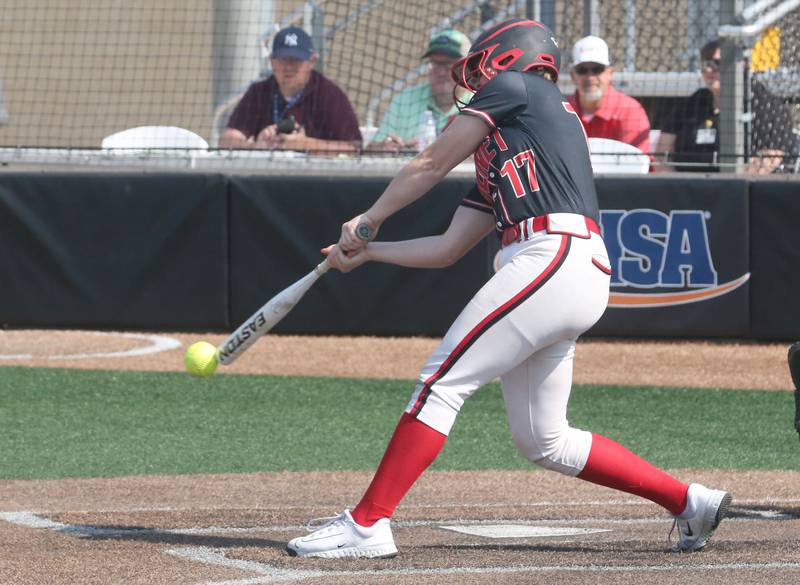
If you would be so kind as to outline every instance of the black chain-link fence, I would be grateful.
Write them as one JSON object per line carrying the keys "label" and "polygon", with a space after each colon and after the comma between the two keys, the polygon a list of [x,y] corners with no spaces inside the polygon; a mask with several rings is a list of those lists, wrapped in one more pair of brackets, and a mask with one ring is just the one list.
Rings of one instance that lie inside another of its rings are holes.
{"label": "black chain-link fence", "polygon": [[[346,92],[365,135],[379,125],[393,97],[403,89],[426,82],[428,70],[421,57],[432,34],[451,27],[474,39],[491,24],[512,16],[528,16],[552,27],[562,49],[562,76],[558,83],[566,96],[576,90],[570,75],[571,50],[576,41],[589,33],[603,38],[610,48],[614,88],[637,99],[644,107],[650,122],[654,165],[674,165],[680,158],[677,150],[665,155],[660,135],[696,92],[706,87],[704,71],[717,66],[723,83],[732,79],[741,87],[742,106],[733,119],[743,132],[740,142],[724,140],[712,156],[712,164],[747,163],[747,154],[755,159],[779,156],[778,169],[796,170],[797,133],[800,86],[800,1],[744,1],[745,12],[725,14],[736,3],[725,0],[645,0],[569,1],[458,0],[388,2],[384,0],[319,0],[315,2],[244,0],[142,0],[133,4],[95,0],[31,0],[5,3],[0,48],[0,147],[96,148],[110,134],[136,126],[176,126],[196,133],[214,148],[230,114],[249,84],[270,74],[269,53],[275,30],[293,24],[309,32],[321,57],[317,68]],[[724,38],[733,40],[739,69],[725,69],[725,60],[703,59],[699,50],[718,35],[723,24],[735,29]],[[723,109],[716,132],[731,131]],[[708,142],[709,133],[695,134],[683,141]]]}

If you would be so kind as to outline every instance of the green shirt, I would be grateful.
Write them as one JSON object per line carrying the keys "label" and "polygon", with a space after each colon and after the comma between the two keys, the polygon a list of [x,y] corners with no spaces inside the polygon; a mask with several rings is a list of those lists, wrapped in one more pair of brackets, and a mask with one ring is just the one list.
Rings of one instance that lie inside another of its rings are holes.
{"label": "green shirt", "polygon": [[405,140],[415,139],[419,136],[420,125],[424,111],[428,109],[433,112],[437,133],[440,133],[451,118],[460,112],[454,104],[446,113],[440,110],[431,94],[429,83],[418,85],[404,89],[393,98],[386,113],[383,118],[377,131],[372,140],[376,142],[384,140],[391,134]]}

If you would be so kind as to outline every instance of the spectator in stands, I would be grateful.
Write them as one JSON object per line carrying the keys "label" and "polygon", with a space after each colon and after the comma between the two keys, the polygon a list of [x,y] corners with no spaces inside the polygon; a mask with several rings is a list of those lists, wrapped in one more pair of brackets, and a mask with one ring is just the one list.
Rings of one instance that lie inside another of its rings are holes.
{"label": "spectator in stands", "polygon": [[322,74],[314,70],[318,58],[310,37],[301,28],[289,27],[278,32],[274,39],[270,57],[273,73],[268,79],[253,83],[235,108],[219,141],[220,148],[279,149],[302,151],[354,151],[361,146],[361,136],[356,115],[350,102],[342,90]]}
{"label": "spectator in stands", "polygon": [[[421,121],[424,112],[428,110],[432,112],[438,134],[458,112],[455,102],[457,96],[454,92],[456,85],[450,74],[453,64],[467,55],[471,43],[466,35],[453,29],[440,31],[431,37],[426,52],[421,56],[426,62],[429,69],[427,82],[403,90],[393,98],[369,147],[370,150],[394,152],[401,150],[416,150]],[[468,93],[459,89],[461,100]]]}
{"label": "spectator in stands", "polygon": [[[657,151],[669,155],[669,160],[679,163],[703,163],[695,166],[677,166],[678,170],[709,172],[719,172],[719,167],[714,164],[717,160],[720,142],[718,128],[719,123],[721,86],[719,73],[721,56],[720,42],[718,38],[703,46],[700,51],[703,81],[707,87],[697,90],[687,101],[676,108],[663,126]],[[791,151],[793,142],[791,111],[780,99],[769,93],[762,83],[754,82],[752,86],[752,118],[751,151],[755,154],[745,171],[756,174],[768,174],[777,169],[783,161],[784,155]],[[674,170],[673,166],[661,166],[658,170]]]}
{"label": "spectator in stands", "polygon": [[649,137],[650,125],[648,117],[643,107],[637,100],[618,91],[612,85],[614,68],[611,64],[608,46],[604,40],[595,36],[588,36],[581,39],[574,45],[572,53],[573,61],[570,74],[575,86],[575,93],[567,98],[582,121],[588,137],[606,138],[616,140],[633,145],[648,154],[650,150]]}

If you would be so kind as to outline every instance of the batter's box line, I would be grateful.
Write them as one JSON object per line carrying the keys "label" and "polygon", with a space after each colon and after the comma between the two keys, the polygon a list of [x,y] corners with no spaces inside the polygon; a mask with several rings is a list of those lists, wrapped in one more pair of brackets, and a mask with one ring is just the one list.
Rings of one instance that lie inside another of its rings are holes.
{"label": "batter's box line", "polygon": [[565,572],[572,573],[657,573],[691,571],[718,571],[743,570],[752,571],[775,570],[800,570],[800,563],[744,563],[649,565],[640,566],[606,565],[577,566],[571,565],[495,567],[420,568],[408,568],[352,571],[330,571],[291,569],[282,569],[265,563],[227,558],[223,552],[216,549],[204,547],[184,547],[168,550],[167,554],[195,562],[236,570],[257,573],[258,577],[233,580],[207,582],[202,585],[255,585],[302,580],[314,578],[335,580],[344,577],[372,577],[395,576],[441,576],[445,575],[543,573]]}

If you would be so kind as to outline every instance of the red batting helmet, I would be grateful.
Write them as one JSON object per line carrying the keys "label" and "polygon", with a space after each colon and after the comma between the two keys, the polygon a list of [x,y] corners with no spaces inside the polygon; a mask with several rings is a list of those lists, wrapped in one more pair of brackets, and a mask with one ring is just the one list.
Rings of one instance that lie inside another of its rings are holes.
{"label": "red batting helmet", "polygon": [[560,63],[560,50],[551,30],[543,24],[524,18],[514,18],[502,22],[485,31],[473,44],[468,55],[454,64],[451,71],[451,75],[457,84],[473,92],[477,91],[476,82],[482,78],[490,79],[502,71],[527,71],[536,67],[542,67],[553,73],[554,81],[558,79]]}

